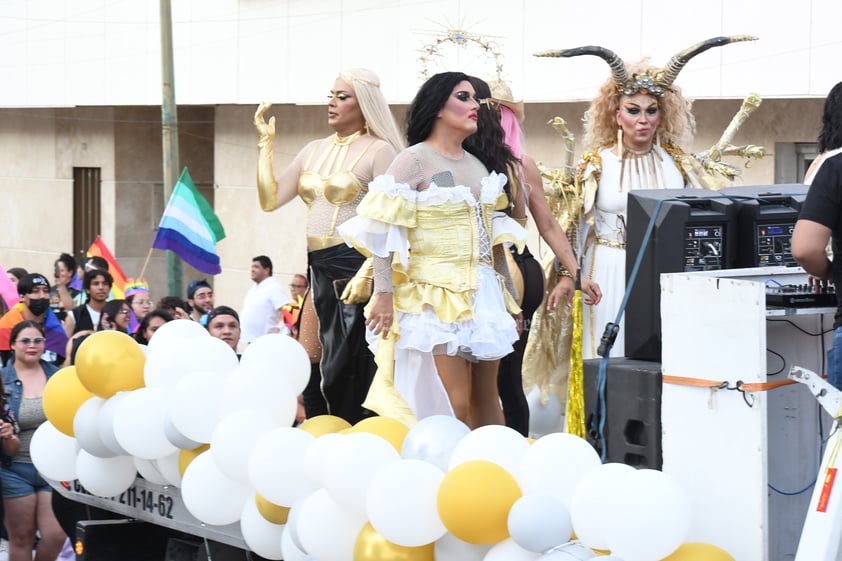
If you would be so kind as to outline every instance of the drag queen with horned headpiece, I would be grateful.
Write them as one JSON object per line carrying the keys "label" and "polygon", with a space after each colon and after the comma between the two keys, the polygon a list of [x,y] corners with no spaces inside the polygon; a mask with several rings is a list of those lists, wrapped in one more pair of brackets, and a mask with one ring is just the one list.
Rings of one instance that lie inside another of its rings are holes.
{"label": "drag queen with horned headpiece", "polygon": [[[594,46],[540,53],[536,56],[569,57],[591,54],[603,58],[611,67],[611,76],[602,86],[585,115],[585,145],[590,148],[583,156],[576,173],[577,188],[582,197],[584,223],[582,274],[602,286],[603,300],[598,306],[590,306],[583,312],[583,358],[595,358],[606,324],[614,321],[624,295],[627,195],[631,190],[694,187],[714,187],[721,185],[710,173],[735,176],[736,171],[720,162],[708,162],[696,155],[687,154],[679,147],[691,139],[695,125],[690,105],[674,82],[681,69],[693,57],[711,48],[754,38],[746,36],[714,37],[676,54],[663,69],[642,64],[627,65],[619,56],[605,48]],[[610,356],[624,356],[624,334],[621,324]]]}

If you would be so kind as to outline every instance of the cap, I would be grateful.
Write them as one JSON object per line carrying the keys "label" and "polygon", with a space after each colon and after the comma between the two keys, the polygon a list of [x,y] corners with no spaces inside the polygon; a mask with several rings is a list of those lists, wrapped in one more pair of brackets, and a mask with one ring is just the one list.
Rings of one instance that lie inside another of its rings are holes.
{"label": "cap", "polygon": [[187,287],[187,299],[193,299],[195,292],[200,288],[205,287],[212,290],[211,286],[206,279],[198,279],[190,282]]}
{"label": "cap", "polygon": [[30,273],[21,278],[17,286],[19,295],[23,295],[30,294],[33,290],[35,286],[44,286],[50,289],[50,284],[47,278],[43,275],[39,273]]}
{"label": "cap", "polygon": [[206,328],[214,318],[218,316],[224,315],[228,315],[234,317],[239,323],[239,316],[237,312],[232,307],[224,306],[219,306],[213,309],[204,317],[202,323]]}

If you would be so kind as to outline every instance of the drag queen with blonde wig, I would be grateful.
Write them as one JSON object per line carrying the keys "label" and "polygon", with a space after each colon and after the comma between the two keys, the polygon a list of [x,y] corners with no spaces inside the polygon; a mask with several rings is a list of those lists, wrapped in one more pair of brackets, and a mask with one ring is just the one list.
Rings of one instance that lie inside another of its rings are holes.
{"label": "drag queen with blonde wig", "polygon": [[[675,55],[663,69],[642,63],[627,65],[613,52],[601,47],[586,47],[540,53],[536,56],[569,57],[592,54],[603,58],[611,66],[612,75],[602,86],[585,114],[585,145],[590,148],[582,157],[576,173],[576,187],[582,198],[583,235],[582,274],[599,283],[603,294],[602,303],[586,308],[583,315],[582,357],[586,359],[595,358],[606,324],[614,322],[625,292],[625,256],[627,196],[630,191],[642,189],[678,189],[686,187],[721,187],[694,155],[685,153],[680,147],[692,139],[696,124],[688,102],[673,82],[684,65],[693,57],[711,48],[754,38],[746,36],[714,38],[695,45]],[[624,335],[622,320],[610,356],[624,356]],[[719,172],[731,169],[722,163]]]}
{"label": "drag queen with blonde wig", "polygon": [[321,370],[321,390],[329,411],[319,411],[319,389],[313,382],[305,392],[304,398],[308,416],[328,412],[354,423],[369,414],[361,406],[375,371],[373,359],[365,344],[363,311],[361,304],[345,304],[336,297],[335,290],[353,277],[365,260],[359,252],[345,245],[337,230],[340,225],[356,215],[357,206],[366,194],[370,180],[384,172],[403,145],[400,133],[381,90],[378,76],[370,70],[358,68],[340,73],[328,97],[328,124],[336,132],[328,137],[311,141],[298,154],[287,169],[276,180],[273,165],[274,116],[266,123],[263,116],[272,104],[262,103],[255,114],[254,123],[259,136],[259,154],[257,180],[260,205],[265,212],[273,211],[299,196],[308,207],[307,233],[308,259],[314,306],[319,320],[319,336],[322,348]]}

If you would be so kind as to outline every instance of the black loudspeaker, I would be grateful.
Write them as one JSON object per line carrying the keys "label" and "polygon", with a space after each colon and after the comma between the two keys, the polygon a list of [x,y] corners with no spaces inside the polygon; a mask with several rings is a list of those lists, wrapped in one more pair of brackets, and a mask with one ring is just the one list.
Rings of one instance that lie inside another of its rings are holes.
{"label": "black loudspeaker", "polygon": [[791,236],[801,208],[806,198],[808,186],[801,184],[780,184],[775,185],[732,187],[720,190],[719,194],[734,196],[739,208],[737,217],[738,229],[738,242],[736,266],[743,268],[774,266],[798,266],[791,253]]}
{"label": "black loudspeaker", "polygon": [[655,189],[629,192],[627,214],[626,276],[628,286],[634,265],[643,245],[650,221],[655,221],[651,235],[643,250],[642,261],[625,309],[625,356],[633,359],[661,361],[660,278],[661,273],[715,270],[733,268],[737,252],[737,204],[715,191],[696,189]]}
{"label": "black loudspeaker", "polygon": [[596,406],[599,365],[602,359],[590,359],[584,361],[585,418],[589,441],[600,451],[605,448],[606,462],[618,462],[639,468],[662,469],[661,410],[662,380],[661,363],[621,358],[609,358],[606,371],[606,384],[605,388],[606,410],[604,429],[604,441],[598,441]]}

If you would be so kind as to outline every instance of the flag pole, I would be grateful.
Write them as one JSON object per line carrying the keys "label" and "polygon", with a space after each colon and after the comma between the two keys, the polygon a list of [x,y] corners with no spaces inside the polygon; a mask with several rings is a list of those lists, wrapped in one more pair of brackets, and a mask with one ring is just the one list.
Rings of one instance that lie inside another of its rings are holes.
{"label": "flag pole", "polygon": [[[164,205],[168,203],[179,175],[179,157],[177,107],[175,101],[175,86],[173,62],[172,21],[170,0],[160,0],[160,21],[162,68],[162,87],[163,91],[162,110],[163,189]],[[171,252],[167,252],[168,294],[181,296],[182,275],[181,262],[178,257]]]}
{"label": "flag pole", "polygon": [[141,280],[144,278],[144,274],[150,261],[154,248],[150,248],[150,249],[145,260],[140,273],[137,278],[137,280]]}

